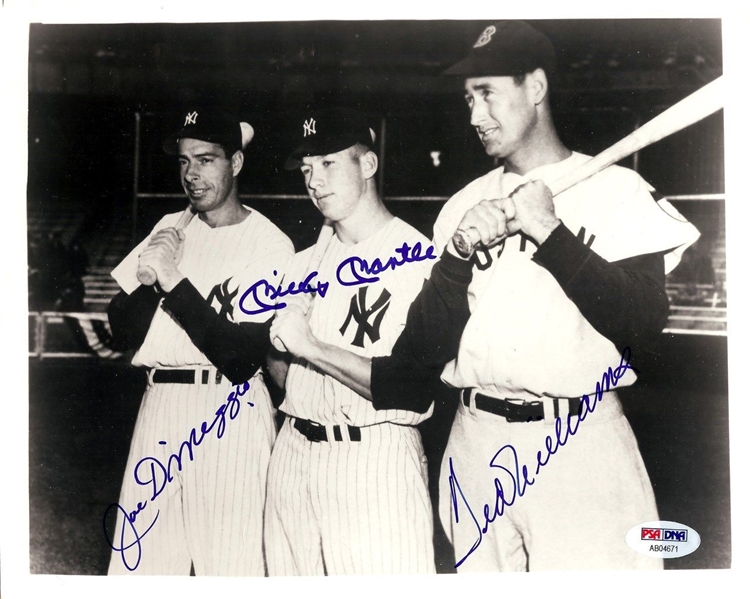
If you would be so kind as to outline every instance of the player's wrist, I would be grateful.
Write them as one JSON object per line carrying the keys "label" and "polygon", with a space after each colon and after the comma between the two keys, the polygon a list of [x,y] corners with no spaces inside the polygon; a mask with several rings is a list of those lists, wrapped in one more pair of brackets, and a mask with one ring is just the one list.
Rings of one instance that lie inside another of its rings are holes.
{"label": "player's wrist", "polygon": [[540,246],[562,222],[558,217],[552,217],[541,221],[534,226],[533,229],[529,230],[528,235]]}
{"label": "player's wrist", "polygon": [[186,278],[183,274],[176,270],[173,272],[169,272],[164,274],[158,281],[160,286],[164,292],[168,293],[172,291],[180,282]]}

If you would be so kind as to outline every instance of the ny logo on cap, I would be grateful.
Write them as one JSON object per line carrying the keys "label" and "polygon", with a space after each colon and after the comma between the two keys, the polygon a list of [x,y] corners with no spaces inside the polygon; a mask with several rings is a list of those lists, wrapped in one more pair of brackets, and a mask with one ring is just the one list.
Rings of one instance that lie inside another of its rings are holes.
{"label": "ny logo on cap", "polygon": [[192,113],[188,113],[185,118],[185,121],[183,126],[187,126],[189,124],[196,124],[196,120],[198,115],[197,111],[193,111]]}
{"label": "ny logo on cap", "polygon": [[482,33],[475,44],[474,48],[482,47],[483,46],[490,42],[492,37],[496,31],[495,26],[488,26]]}
{"label": "ny logo on cap", "polygon": [[316,133],[316,124],[315,119],[311,118],[305,121],[303,125],[303,136],[306,137]]}

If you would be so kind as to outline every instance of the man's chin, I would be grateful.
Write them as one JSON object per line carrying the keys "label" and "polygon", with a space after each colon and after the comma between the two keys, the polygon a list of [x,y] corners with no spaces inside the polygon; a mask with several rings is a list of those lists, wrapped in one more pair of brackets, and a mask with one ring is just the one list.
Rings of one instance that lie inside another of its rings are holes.
{"label": "man's chin", "polygon": [[498,144],[488,143],[484,145],[485,153],[489,156],[496,159],[501,159],[505,158],[506,154],[502,147]]}

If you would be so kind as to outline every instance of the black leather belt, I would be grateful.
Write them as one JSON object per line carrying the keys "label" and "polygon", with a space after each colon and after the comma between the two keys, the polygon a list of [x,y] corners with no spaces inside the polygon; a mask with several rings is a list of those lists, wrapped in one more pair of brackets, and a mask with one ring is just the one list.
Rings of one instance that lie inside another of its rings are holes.
{"label": "black leather belt", "polygon": [[[201,384],[209,384],[210,370],[206,369],[152,369],[151,378],[153,383],[193,384],[195,385],[199,380]],[[217,371],[215,377],[215,383],[219,384],[222,379],[221,373]],[[200,376],[195,376],[200,372]]]}
{"label": "black leather belt", "polygon": [[[324,442],[329,441],[326,429],[326,427],[308,420],[301,419],[294,417],[294,428],[307,438],[310,442]],[[361,441],[361,432],[359,428],[346,425],[348,431],[350,441]],[[341,425],[333,425],[334,441],[343,441]]]}
{"label": "black leather belt", "polygon": [[[544,409],[542,400],[528,402],[523,400],[509,399],[499,399],[477,393],[473,396],[476,409],[503,417],[509,422],[528,422],[544,420]],[[564,417],[570,414],[580,414],[581,402],[579,398],[572,398],[567,400],[552,399],[554,411],[553,418]],[[468,407],[471,402],[471,389],[463,389],[461,392],[463,404]],[[566,400],[568,404],[568,411],[560,410]]]}

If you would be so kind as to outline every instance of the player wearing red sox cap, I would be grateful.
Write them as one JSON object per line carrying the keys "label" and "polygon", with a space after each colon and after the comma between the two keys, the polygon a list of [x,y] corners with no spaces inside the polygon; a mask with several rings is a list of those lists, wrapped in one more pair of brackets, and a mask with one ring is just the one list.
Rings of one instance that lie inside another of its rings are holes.
{"label": "player wearing red sox cap", "polygon": [[[182,230],[175,229],[180,213],[165,215],[152,231],[111,273],[123,289],[110,303],[109,316],[116,347],[136,350],[132,363],[148,370],[148,383],[137,418],[121,492],[114,535],[109,539],[113,549],[109,574],[190,574],[192,564],[197,575],[265,575],[262,535],[267,466],[276,432],[269,394],[260,370],[270,348],[268,314],[246,315],[238,306],[242,289],[261,278],[277,282],[294,251],[290,240],[263,215],[239,203],[237,177],[245,161],[242,149],[253,135],[250,125],[206,109],[187,110],[180,130],[165,141],[164,150],[179,157],[181,183],[197,216]],[[155,270],[157,286],[141,285],[135,274],[140,266]]]}
{"label": "player wearing red sox cap", "polygon": [[661,568],[661,560],[634,553],[623,541],[629,528],[657,517],[653,492],[634,437],[614,389],[595,395],[607,371],[615,369],[617,387],[634,384],[637,375],[621,355],[631,347],[635,357],[663,329],[669,311],[663,278],[699,234],[631,170],[612,166],[553,199],[546,185],[588,160],[560,143],[550,111],[550,85],[556,74],[554,47],[544,35],[524,22],[501,22],[483,29],[466,59],[446,72],[462,77],[471,123],[489,155],[503,160],[503,165],[468,185],[449,200],[433,228],[437,249],[449,246],[456,229],[476,228],[484,245],[470,257],[473,278],[467,293],[471,314],[462,334],[457,357],[444,368],[443,381],[460,390],[460,403],[443,460],[440,499],[441,520],[454,546],[459,571],[512,571],[560,569]]}

